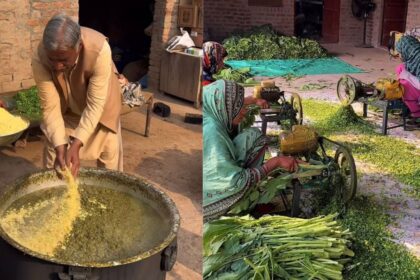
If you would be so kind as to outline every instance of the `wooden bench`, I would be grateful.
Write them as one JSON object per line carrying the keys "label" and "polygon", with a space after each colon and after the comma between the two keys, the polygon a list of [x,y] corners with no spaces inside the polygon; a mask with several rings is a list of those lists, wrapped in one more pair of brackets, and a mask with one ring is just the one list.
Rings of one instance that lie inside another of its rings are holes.
{"label": "wooden bench", "polygon": [[128,105],[123,104],[122,106],[121,115],[124,115],[143,107],[146,106],[146,116],[145,131],[144,136],[146,137],[150,136],[149,135],[150,126],[152,113],[153,103],[153,97],[154,97],[153,93],[146,91],[142,90],[142,94],[143,94],[145,98],[145,102],[142,106],[138,107],[138,106],[133,107],[129,107]]}

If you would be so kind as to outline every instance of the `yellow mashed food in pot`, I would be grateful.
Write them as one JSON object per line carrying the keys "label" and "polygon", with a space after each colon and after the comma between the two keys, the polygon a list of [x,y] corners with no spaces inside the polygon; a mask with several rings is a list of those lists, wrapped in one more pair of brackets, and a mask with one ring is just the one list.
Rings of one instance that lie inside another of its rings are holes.
{"label": "yellow mashed food in pot", "polygon": [[17,209],[10,210],[2,218],[1,224],[3,228],[8,234],[12,238],[25,247],[33,251],[42,253],[49,256],[53,256],[55,251],[61,246],[72,229],[73,223],[79,215],[81,210],[81,201],[77,183],[68,169],[63,172],[64,177],[67,182],[67,189],[62,194],[40,202]]}

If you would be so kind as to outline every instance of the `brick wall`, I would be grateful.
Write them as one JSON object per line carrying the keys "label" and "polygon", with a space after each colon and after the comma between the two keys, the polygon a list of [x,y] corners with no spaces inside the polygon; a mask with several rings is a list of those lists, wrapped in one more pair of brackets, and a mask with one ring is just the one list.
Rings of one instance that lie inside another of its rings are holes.
{"label": "brick wall", "polygon": [[[175,0],[156,0],[151,48],[148,77],[149,87],[156,90],[159,90],[161,60],[162,54],[165,50],[168,41],[174,36],[180,34],[178,27],[178,4],[195,4],[201,2],[195,0],[191,1]],[[192,30],[197,32],[199,36],[203,36],[203,27],[199,27]],[[200,44],[202,40],[198,39],[196,43]],[[204,1],[208,3],[208,0]]]}
{"label": "brick wall", "polygon": [[[367,32],[367,42],[371,44],[375,47],[380,47],[381,45],[382,28],[383,14],[384,0],[376,0],[375,2],[377,6],[375,10],[368,19]],[[340,30],[340,43],[349,43],[361,41],[363,40],[363,21],[357,23],[353,20],[347,19],[344,20],[344,25]],[[406,30],[409,30],[417,26],[420,26],[420,0],[408,0],[408,9],[406,23]],[[348,14],[351,13],[350,1],[342,0],[342,7],[342,13]],[[342,20],[340,24],[343,24]],[[343,3],[344,2],[349,2],[347,3]]]}
{"label": "brick wall", "polygon": [[248,6],[248,0],[213,0],[204,2],[204,24],[205,40],[213,40],[220,41],[227,37],[231,32],[237,29],[243,29],[248,28],[254,25],[259,25],[271,23],[276,30],[288,35],[293,35],[294,31],[294,0],[283,0],[283,7],[264,7]]}
{"label": "brick wall", "polygon": [[407,19],[406,24],[406,29],[407,31],[417,26],[420,26],[420,0],[409,0],[408,7]]}
{"label": "brick wall", "polygon": [[[369,42],[375,47],[380,47],[381,45],[382,28],[383,14],[384,0],[376,0],[375,2],[377,5],[376,9],[373,14],[371,18],[369,18],[368,25],[368,34]],[[406,31],[411,29],[417,26],[420,26],[420,0],[408,0],[408,8],[406,22]]]}
{"label": "brick wall", "polygon": [[[32,75],[31,67],[30,63],[32,54],[42,37],[42,32],[48,20],[58,11],[62,11],[78,20],[78,0],[18,0],[14,1],[4,0],[0,0],[0,65],[0,93],[15,91],[27,88],[35,84]],[[157,0],[155,10],[150,62],[149,79],[151,88],[158,89],[159,81],[161,54],[168,40],[173,36],[177,34],[177,9],[179,0]]]}
{"label": "brick wall", "polygon": [[[32,53],[41,38],[43,29],[49,18],[58,11],[63,11],[77,19],[78,13],[78,0],[18,0],[14,1],[0,0],[0,64],[0,93],[19,90],[34,85],[31,72],[30,61]],[[283,7],[262,7],[248,6],[248,0],[213,0],[204,2],[204,29],[206,40],[222,40],[236,29],[241,29],[256,25],[271,23],[278,31],[291,36],[294,31],[294,0],[283,0]],[[161,55],[168,40],[177,33],[177,16],[179,0],[157,0],[155,10],[149,73],[150,88],[158,89],[160,71]],[[363,40],[363,22],[354,18],[351,13],[351,0],[341,0],[340,31],[340,43],[347,44],[360,44]],[[383,0],[377,0],[377,8],[369,20],[368,29],[368,42],[378,47],[381,34],[382,20]],[[420,25],[420,0],[409,0],[406,30]]]}
{"label": "brick wall", "polygon": [[150,63],[148,75],[149,86],[154,89],[159,89],[159,82],[161,58],[163,52],[169,39],[176,35],[178,31],[177,28],[177,20],[178,8],[179,0],[157,0],[155,6],[155,10],[154,19],[152,40],[151,45]]}
{"label": "brick wall", "polygon": [[350,45],[361,44],[363,41],[363,21],[356,18],[352,15],[351,6],[351,0],[341,0],[340,22],[339,39],[340,44],[352,44]]}
{"label": "brick wall", "polygon": [[372,46],[376,47],[380,46],[381,42],[382,30],[383,8],[384,0],[377,0],[375,1],[376,5],[376,8],[368,19],[367,36],[367,42],[371,44]]}
{"label": "brick wall", "polygon": [[18,0],[14,1],[0,0],[0,65],[0,93],[14,91],[30,87],[35,84],[32,78],[31,65],[30,66],[32,53],[42,36],[43,29],[49,18],[59,10],[67,13],[68,15],[77,17],[78,13],[78,0],[72,0],[51,1],[43,0]]}

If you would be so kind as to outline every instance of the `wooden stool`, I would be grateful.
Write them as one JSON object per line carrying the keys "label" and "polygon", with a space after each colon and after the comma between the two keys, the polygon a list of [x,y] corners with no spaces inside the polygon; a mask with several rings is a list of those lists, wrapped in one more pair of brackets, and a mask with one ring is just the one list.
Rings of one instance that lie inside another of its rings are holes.
{"label": "wooden stool", "polygon": [[[149,135],[150,126],[152,113],[153,103],[153,93],[145,91],[141,91],[145,99],[145,102],[140,108],[147,105],[145,131],[144,136],[146,137],[150,136]],[[137,109],[138,108],[137,106],[133,107],[132,108],[127,105],[123,104],[122,108],[121,113],[120,115],[124,115],[129,113]]]}

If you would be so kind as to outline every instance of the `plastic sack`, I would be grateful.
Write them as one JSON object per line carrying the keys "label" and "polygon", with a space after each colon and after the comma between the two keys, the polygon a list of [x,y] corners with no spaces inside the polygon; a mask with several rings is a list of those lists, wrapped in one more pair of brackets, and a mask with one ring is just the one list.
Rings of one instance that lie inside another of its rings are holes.
{"label": "plastic sack", "polygon": [[375,86],[378,91],[382,92],[383,96],[383,99],[388,100],[394,100],[401,99],[404,93],[404,90],[402,86],[399,82],[399,81],[388,78],[381,78],[376,82]]}
{"label": "plastic sack", "polygon": [[169,52],[173,52],[173,51],[186,49],[192,47],[196,46],[195,45],[194,41],[190,37],[189,33],[181,28],[181,31],[182,35],[175,36],[169,40],[168,45],[166,49]]}

